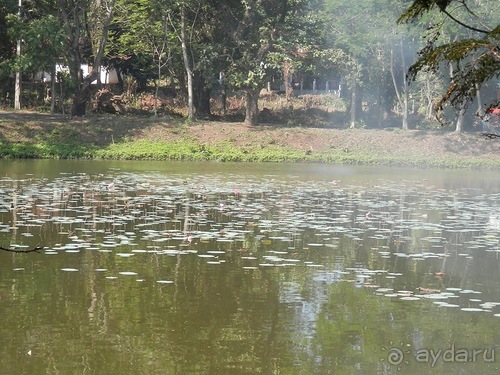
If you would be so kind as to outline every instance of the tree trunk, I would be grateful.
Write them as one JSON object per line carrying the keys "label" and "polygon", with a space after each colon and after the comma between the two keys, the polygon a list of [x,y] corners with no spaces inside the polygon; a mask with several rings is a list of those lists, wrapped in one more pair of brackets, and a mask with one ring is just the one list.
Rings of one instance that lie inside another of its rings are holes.
{"label": "tree trunk", "polygon": [[75,51],[74,54],[74,59],[69,67],[71,79],[75,82],[76,86],[72,99],[72,104],[70,114],[72,116],[85,116],[85,109],[86,99],[84,99],[83,91],[82,86],[83,88],[83,75],[80,68],[81,64],[81,61],[79,57],[79,53]]}
{"label": "tree trunk", "polygon": [[51,112],[52,114],[55,113],[56,91],[56,65],[55,63],[52,67],[51,80]]}
{"label": "tree trunk", "polygon": [[222,103],[222,113],[223,117],[225,117],[227,113],[227,105],[226,100],[227,102],[227,96],[226,89],[224,86],[222,89],[221,99]]}
{"label": "tree trunk", "polygon": [[59,87],[60,91],[59,96],[60,94],[60,99],[61,113],[64,115],[66,115],[66,110],[64,105],[65,99],[64,84],[62,78],[59,83]]}
{"label": "tree trunk", "polygon": [[211,90],[206,87],[204,87],[199,89],[198,94],[198,98],[196,107],[196,113],[198,113],[200,117],[206,118],[210,118],[211,114],[210,102],[211,94]]}
{"label": "tree trunk", "polygon": [[425,86],[426,90],[425,96],[427,100],[427,102],[426,119],[430,120],[433,118],[432,116],[434,105],[434,99],[432,94],[430,76],[428,73],[426,76]]}
{"label": "tree trunk", "polygon": [[188,105],[188,119],[192,121],[195,119],[194,114],[193,91],[193,74],[189,60],[186,40],[185,13],[185,6],[183,3],[181,13],[181,22],[180,35],[182,51],[183,59],[184,64],[187,76]]}
{"label": "tree trunk", "polygon": [[77,117],[81,116],[85,116],[86,112],[86,104],[88,100],[88,90],[78,90],[73,97],[73,99],[71,111],[71,116],[75,116]]}
{"label": "tree trunk", "polygon": [[404,130],[408,130],[408,96],[407,91],[405,91],[403,96],[404,100],[403,99],[402,120],[402,129]]}
{"label": "tree trunk", "polygon": [[71,43],[70,52],[70,73],[72,78],[76,83],[76,89],[73,98],[71,113],[72,116],[83,116],[86,112],[86,104],[89,99],[90,87],[91,83],[99,77],[102,58],[107,40],[108,32],[114,9],[115,0],[110,0],[107,5],[106,14],[102,27],[102,34],[99,43],[98,49],[95,54],[91,73],[83,79],[81,71],[81,66],[82,58],[80,49],[81,37],[81,33],[86,27],[87,17],[84,16],[82,22],[81,16],[76,12],[66,13],[62,2],[58,2],[62,18]]}
{"label": "tree trunk", "polygon": [[356,112],[357,106],[356,104],[357,100],[357,85],[354,85],[351,92],[350,114],[349,128],[353,129],[356,125],[357,117],[357,110]]}
{"label": "tree trunk", "polygon": [[483,108],[481,94],[480,89],[478,84],[476,82],[475,86],[477,103],[477,117],[478,115],[481,119],[484,116],[485,112]]}
{"label": "tree trunk", "polygon": [[457,119],[456,124],[455,132],[458,134],[462,133],[463,132],[463,128],[465,115],[467,104],[467,100],[465,100],[461,103]]}
{"label": "tree trunk", "polygon": [[[460,105],[460,107],[455,126],[455,132],[459,134],[462,133],[464,120],[466,109],[467,100],[464,100]],[[454,69],[453,64],[450,63],[449,68],[449,73],[451,82],[452,81],[454,80]]]}
{"label": "tree trunk", "polygon": [[248,89],[245,91],[246,95],[246,111],[245,124],[253,126],[258,124],[258,114],[259,112],[258,107],[259,89]]}
{"label": "tree trunk", "polygon": [[194,75],[194,87],[196,93],[194,97],[194,105],[197,115],[201,118],[209,118],[211,114],[210,107],[211,90],[208,87],[202,73],[197,71]]}
{"label": "tree trunk", "polygon": [[[21,108],[21,102],[22,78],[22,74],[20,70],[17,70],[15,76],[15,82],[14,109],[16,110],[20,110]],[[19,60],[21,57],[21,39],[18,39],[17,42],[16,51],[16,55]],[[21,12],[22,2],[23,1],[19,0],[18,15],[18,17],[21,17]]]}
{"label": "tree trunk", "polygon": [[222,72],[220,72],[219,77],[219,82],[221,89],[221,94],[222,112],[222,116],[225,117],[227,113],[227,106],[226,102],[227,96],[226,89],[225,74]]}
{"label": "tree trunk", "polygon": [[409,88],[408,81],[406,77],[406,72],[407,74],[408,69],[406,65],[405,52],[403,48],[403,38],[400,38],[400,49],[402,66],[402,70],[404,73],[402,78],[403,88],[403,107],[402,130],[408,130],[409,126],[408,127],[409,104],[408,105],[409,93]]}
{"label": "tree trunk", "polygon": [[283,74],[285,93],[286,98],[287,102],[290,102],[293,94],[293,88],[291,84],[292,79],[291,74],[292,76],[292,67],[290,61],[285,61],[283,64]]}
{"label": "tree trunk", "polygon": [[[394,52],[391,48],[390,61],[390,71],[396,95],[402,113],[402,129],[407,131],[408,127],[408,83],[406,79],[406,75],[403,73],[403,84],[402,91],[399,90],[395,71],[394,66],[395,65],[394,58]],[[400,39],[401,47],[402,69],[406,73],[406,68],[403,49],[402,47],[403,43],[402,39]]]}
{"label": "tree trunk", "polygon": [[356,89],[356,98],[355,102],[356,108],[356,121],[360,122],[358,121],[362,119],[363,111],[363,99],[364,91],[363,87],[358,85]]}

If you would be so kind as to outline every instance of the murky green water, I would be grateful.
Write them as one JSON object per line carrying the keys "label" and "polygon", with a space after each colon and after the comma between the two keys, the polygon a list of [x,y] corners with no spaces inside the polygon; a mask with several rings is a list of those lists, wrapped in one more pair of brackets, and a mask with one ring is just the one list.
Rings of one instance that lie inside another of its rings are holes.
{"label": "murky green water", "polygon": [[[300,374],[497,374],[500,370],[500,257],[500,174],[492,172],[388,169],[303,165],[132,162],[35,161],[0,161],[0,246],[12,251],[0,250],[0,374]],[[22,254],[40,245],[43,250]]]}

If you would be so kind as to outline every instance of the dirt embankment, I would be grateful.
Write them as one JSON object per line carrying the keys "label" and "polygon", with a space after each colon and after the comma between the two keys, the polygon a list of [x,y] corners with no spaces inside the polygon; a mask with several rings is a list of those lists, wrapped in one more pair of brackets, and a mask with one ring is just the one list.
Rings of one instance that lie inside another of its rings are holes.
{"label": "dirt embankment", "polygon": [[489,139],[478,133],[468,133],[458,134],[444,130],[427,131],[417,130],[403,131],[399,129],[378,130],[368,129],[338,129],[291,127],[271,125],[248,126],[242,123],[200,121],[189,125],[174,119],[147,117],[138,117],[103,115],[91,115],[87,117],[70,119],[61,115],[53,115],[28,112],[0,112],[0,142],[42,142],[48,140],[55,142],[63,142],[68,139],[84,144],[101,146],[126,140],[166,140],[187,139],[194,140],[202,144],[212,144],[218,142],[229,142],[235,145],[265,147],[269,145],[280,146],[310,152],[332,151],[361,152],[376,155],[410,156],[444,158],[452,156],[491,158],[500,161],[500,139]]}

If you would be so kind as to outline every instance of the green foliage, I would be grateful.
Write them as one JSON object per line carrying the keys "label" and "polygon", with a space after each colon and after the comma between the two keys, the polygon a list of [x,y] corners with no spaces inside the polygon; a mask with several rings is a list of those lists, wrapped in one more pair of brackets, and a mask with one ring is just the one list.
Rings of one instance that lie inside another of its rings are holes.
{"label": "green foliage", "polygon": [[17,1],[13,0],[6,0],[1,2],[0,7],[0,39],[3,43],[0,43],[0,79],[8,75],[9,71],[6,62],[10,60],[13,55],[15,51],[15,43],[9,36],[10,32],[10,28],[7,19],[10,15],[15,13],[17,10]]}
{"label": "green foliage", "polygon": [[[443,65],[452,65],[454,69],[453,79],[435,107],[439,115],[447,104],[458,108],[466,101],[470,101],[475,97],[476,89],[492,79],[500,77],[500,25],[494,25],[500,18],[500,13],[497,2],[471,2],[467,3],[459,1],[415,0],[412,4],[399,18],[399,23],[407,23],[422,17],[428,12],[436,11],[441,15],[445,15],[444,20],[429,28],[427,39],[427,44],[422,50],[419,57],[409,70],[409,78],[413,81],[420,72],[430,71],[435,72]],[[441,37],[441,33],[446,25],[452,23],[460,28],[455,37],[446,40]]]}
{"label": "green foliage", "polygon": [[327,69],[334,69],[341,72],[345,76],[347,77],[347,83],[350,88],[352,88],[356,85],[362,85],[362,72],[363,66],[359,61],[340,49],[322,49],[324,50],[315,51],[313,55],[317,62]]}
{"label": "green foliage", "polygon": [[0,142],[0,158],[19,158],[64,159],[81,158],[125,160],[158,160],[240,162],[316,162],[336,164],[409,166],[416,167],[467,168],[498,169],[498,164],[491,159],[479,157],[473,158],[463,158],[459,156],[445,159],[425,155],[400,157],[389,154],[375,153],[371,150],[332,150],[319,153],[302,151],[279,146],[270,141],[266,144],[259,145],[237,146],[230,142],[221,142],[208,145],[189,140],[168,142],[164,141],[151,141],[145,140],[116,143],[99,148],[88,145],[81,145],[71,142],[62,143],[57,141],[59,135],[53,134],[53,142],[48,139],[40,140],[34,143],[22,142],[18,143]]}
{"label": "green foliage", "polygon": [[92,156],[94,151],[92,147],[73,144],[59,144],[42,142],[38,143],[32,143],[22,142],[18,143],[0,142],[0,158],[36,159],[63,159],[88,158]]}
{"label": "green foliage", "polygon": [[11,14],[6,18],[10,25],[10,35],[13,40],[21,39],[23,41],[21,47],[22,53],[20,57],[13,59],[11,67],[12,72],[19,70],[29,73],[33,73],[44,70],[50,70],[64,50],[64,34],[60,26],[56,17],[51,15],[46,15],[40,18],[34,19],[26,23],[24,20],[16,15]]}
{"label": "green foliage", "polygon": [[231,85],[240,89],[256,89],[261,88],[266,80],[270,80],[273,74],[281,73],[282,64],[286,59],[299,60],[296,51],[302,47],[308,48],[313,44],[321,43],[319,30],[322,25],[315,15],[320,4],[298,0],[290,3],[270,1],[259,2],[249,1],[243,9],[235,9],[238,19],[238,23],[229,25],[233,30],[228,30],[226,42],[228,51],[231,57],[228,73]]}
{"label": "green foliage", "polygon": [[159,141],[138,141],[136,142],[128,142],[110,145],[95,152],[94,157],[106,159],[145,160],[178,160],[213,161],[234,162],[238,161],[257,162],[271,161],[276,162],[290,162],[303,161],[307,160],[307,155],[302,152],[294,150],[281,148],[276,146],[258,147],[237,147],[230,143],[226,142],[209,145],[203,145],[190,141],[165,142]]}
{"label": "green foliage", "polygon": [[[461,105],[463,98],[472,98],[476,85],[498,78],[499,12],[494,0],[472,0],[466,3],[458,0],[418,0],[407,2],[391,0],[382,5],[376,0],[357,2],[345,0],[213,0],[116,0],[104,62],[135,79],[139,93],[151,85],[169,85],[184,99],[188,81],[180,41],[181,13],[185,16],[187,54],[193,73],[195,103],[205,112],[209,111],[209,100],[223,91],[229,95],[242,90],[256,102],[255,94],[270,81],[275,88],[280,87],[286,75],[295,79],[295,83],[315,79],[324,87],[324,81],[342,83],[342,99],[352,98],[347,110],[354,108],[365,115],[350,121],[364,120],[371,127],[369,120],[378,118],[379,124],[403,106],[395,106],[398,95],[403,89],[414,98],[420,98],[419,90],[430,82],[419,82],[407,89],[404,78],[410,61],[423,44],[415,33],[416,28],[427,27],[426,46],[410,69],[409,76],[412,80],[421,72],[431,72],[434,86],[444,86],[449,74],[443,68],[447,63],[454,66],[454,78],[437,106],[441,110],[446,103]],[[12,72],[19,69],[27,73],[45,70],[58,60],[70,67],[71,79],[64,79],[66,96],[77,93],[83,84],[79,72],[79,63],[93,63],[103,30],[107,1],[69,0],[23,0],[23,14],[17,16],[17,0],[5,0],[0,7],[0,40],[6,41],[0,45],[0,76],[6,90],[12,91],[12,83],[6,80]],[[428,103],[436,102],[436,90],[427,90],[426,99],[414,102],[418,113],[427,113]],[[15,40],[23,39],[21,58],[15,59]],[[224,72],[224,82],[216,80]],[[255,103],[254,113],[259,113]]]}
{"label": "green foliage", "polygon": [[478,39],[470,38],[435,46],[430,46],[425,50],[411,67],[409,71],[409,78],[414,80],[417,74],[428,69],[432,71],[436,71],[442,63],[455,63],[459,67],[456,72],[453,81],[437,104],[435,109],[442,111],[445,104],[448,102],[457,107],[461,104],[464,99],[471,100],[475,97],[476,91],[476,85],[480,85],[500,75],[500,59],[490,52],[500,40],[499,38],[497,42],[488,40],[490,38]]}

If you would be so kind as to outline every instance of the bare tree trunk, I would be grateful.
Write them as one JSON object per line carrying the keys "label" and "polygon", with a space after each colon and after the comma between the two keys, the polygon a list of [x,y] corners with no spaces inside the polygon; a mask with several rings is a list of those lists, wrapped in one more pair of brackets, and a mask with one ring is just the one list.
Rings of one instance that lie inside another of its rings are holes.
{"label": "bare tree trunk", "polygon": [[157,107],[157,103],[159,99],[158,97],[160,80],[161,78],[161,69],[159,65],[158,66],[158,73],[157,71],[158,76],[157,80],[155,84],[154,105],[153,103],[154,112],[154,116],[157,117],[158,113]]}
{"label": "bare tree trunk", "polygon": [[221,102],[222,100],[222,111],[223,117],[225,117],[227,113],[227,96],[226,89],[224,86],[222,89]]}
{"label": "bare tree trunk", "polygon": [[475,87],[476,91],[477,107],[477,115],[481,118],[484,116],[485,112],[482,105],[482,100],[479,86],[476,82]]}
{"label": "bare tree trunk", "polygon": [[55,107],[56,79],[56,65],[55,63],[52,67],[51,82],[51,110],[50,108],[51,113],[55,113]]}
{"label": "bare tree trunk", "polygon": [[357,100],[357,86],[355,83],[352,88],[351,96],[350,113],[350,117],[349,128],[353,129],[355,127],[357,119],[357,110],[356,112],[357,106],[356,104]]}
{"label": "bare tree trunk", "polygon": [[[455,132],[459,134],[462,133],[465,114],[466,110],[467,100],[464,100],[460,105],[459,114],[458,112],[457,120],[455,124]],[[449,72],[451,81],[453,81],[454,77],[454,69],[452,64],[450,62],[449,68]]]}
{"label": "bare tree trunk", "polygon": [[185,16],[185,6],[183,3],[181,13],[181,24],[180,35],[184,66],[186,71],[187,77],[188,103],[188,119],[192,121],[195,119],[194,114],[193,91],[193,73],[190,65],[187,48],[186,39]]}
{"label": "bare tree trunk", "polygon": [[467,104],[467,100],[465,100],[461,102],[459,113],[457,118],[455,132],[459,134],[463,132],[463,127],[466,109]]}
{"label": "bare tree trunk", "polygon": [[[396,75],[394,69],[394,52],[391,48],[390,61],[390,71],[396,95],[402,114],[402,129],[407,131],[408,127],[408,83],[406,79],[406,74],[403,75],[403,84],[402,91],[399,90],[397,82]],[[400,48],[402,63],[402,70],[406,73],[406,66],[404,56],[403,45],[403,41],[404,40],[400,39]]]}
{"label": "bare tree trunk", "polygon": [[59,84],[60,92],[60,99],[61,113],[64,115],[66,115],[66,112],[64,104],[65,99],[64,88],[62,78]]}
{"label": "bare tree trunk", "polygon": [[406,77],[407,68],[406,63],[405,54],[403,48],[403,40],[404,39],[400,38],[400,49],[402,65],[402,69],[404,73],[402,78],[403,82],[403,113],[402,126],[403,130],[408,130],[408,116],[409,112],[408,103],[408,99],[409,90],[408,81]]}
{"label": "bare tree trunk", "polygon": [[408,91],[409,93],[408,81],[406,78],[406,72],[408,71],[408,67],[406,65],[405,53],[403,49],[403,38],[399,38],[399,44],[401,55],[401,67],[404,73],[403,76],[403,125],[402,123],[403,130],[408,130],[408,115],[409,111],[408,106]]}
{"label": "bare tree trunk", "polygon": [[[154,106],[154,116],[156,117],[158,114],[158,104],[162,105],[158,95],[159,93],[159,89],[161,82],[162,72],[162,68],[171,62],[171,51],[167,43],[167,39],[169,34],[167,18],[163,17],[162,18],[163,36],[159,43],[154,45],[154,54],[157,58],[157,79],[155,83]],[[170,17],[168,22],[171,22]],[[167,53],[164,52],[167,51]]]}
{"label": "bare tree trunk", "polygon": [[[20,70],[17,70],[15,76],[15,86],[14,105],[14,109],[16,110],[20,110],[21,108],[21,98],[22,82],[21,84],[22,78],[22,74]],[[16,51],[16,55],[18,59],[21,57],[21,41],[19,38],[17,41]],[[18,15],[20,18],[21,14],[22,0],[19,0],[18,7]]]}
{"label": "bare tree trunk", "polygon": [[[402,117],[402,129],[404,130],[408,130],[408,116],[409,112],[408,107],[408,92],[407,88],[404,89],[403,98],[403,105],[402,112],[403,110]],[[405,81],[406,83],[406,78]]]}
{"label": "bare tree trunk", "polygon": [[283,76],[284,80],[285,94],[287,102],[290,102],[292,97],[293,92],[293,88],[291,84],[291,79],[292,69],[290,61],[285,61],[283,64]]}
{"label": "bare tree trunk", "polygon": [[222,112],[222,116],[225,117],[227,113],[227,102],[226,104],[227,99],[226,84],[225,79],[225,75],[222,71],[219,74],[219,83],[221,86],[221,92]]}
{"label": "bare tree trunk", "polygon": [[249,125],[253,126],[258,124],[258,101],[260,89],[247,89],[245,93],[246,93],[246,110],[245,123]]}
{"label": "bare tree trunk", "polygon": [[432,120],[432,114],[434,106],[431,88],[430,86],[431,86],[429,75],[427,75],[426,84],[426,97],[428,104],[427,103],[426,119],[430,120],[431,118]]}

